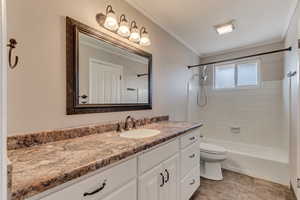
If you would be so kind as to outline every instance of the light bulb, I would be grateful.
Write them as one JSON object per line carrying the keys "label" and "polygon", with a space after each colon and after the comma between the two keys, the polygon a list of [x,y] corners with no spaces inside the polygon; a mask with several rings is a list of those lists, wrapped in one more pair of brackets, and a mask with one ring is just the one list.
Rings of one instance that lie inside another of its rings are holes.
{"label": "light bulb", "polygon": [[138,29],[132,29],[132,30],[129,40],[135,42],[139,42],[140,40],[140,34]]}
{"label": "light bulb", "polygon": [[135,42],[139,42],[140,40],[140,33],[137,26],[135,21],[132,21],[131,26],[131,33],[129,39],[130,41]]}
{"label": "light bulb", "polygon": [[143,46],[149,46],[151,43],[149,36],[149,35],[144,27],[141,29],[141,34],[140,45]]}
{"label": "light bulb", "polygon": [[130,31],[129,24],[125,17],[125,15],[121,15],[120,20],[120,25],[117,33],[123,37],[127,37],[126,38],[130,36]]}
{"label": "light bulb", "polygon": [[110,30],[115,31],[118,29],[118,23],[115,13],[111,12],[107,14],[104,24],[104,27]]}

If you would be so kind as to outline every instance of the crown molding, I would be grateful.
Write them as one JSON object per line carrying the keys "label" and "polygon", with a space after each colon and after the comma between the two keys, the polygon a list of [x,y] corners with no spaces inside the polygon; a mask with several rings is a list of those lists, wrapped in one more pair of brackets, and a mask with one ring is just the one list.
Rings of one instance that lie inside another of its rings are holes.
{"label": "crown molding", "polygon": [[169,28],[164,24],[160,22],[160,20],[156,19],[158,18],[154,16],[149,13],[143,8],[139,4],[136,0],[125,0],[125,1],[148,18],[157,25],[165,31],[183,45],[194,53],[198,55],[199,56],[201,56],[201,54],[194,48],[186,42],[179,36],[176,34]]}

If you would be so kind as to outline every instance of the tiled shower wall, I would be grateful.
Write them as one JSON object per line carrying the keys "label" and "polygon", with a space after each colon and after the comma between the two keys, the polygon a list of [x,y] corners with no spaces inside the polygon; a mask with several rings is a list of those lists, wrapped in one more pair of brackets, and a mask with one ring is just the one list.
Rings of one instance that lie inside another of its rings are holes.
{"label": "tiled shower wall", "polygon": [[[279,148],[287,152],[288,151],[289,137],[286,120],[284,120],[283,103],[283,79],[284,75],[283,70],[283,54],[278,53],[260,57],[261,63],[261,77],[262,81],[260,87],[252,89],[214,90],[212,87],[213,67],[209,66],[209,77],[206,88],[207,88],[208,102],[207,106],[201,108],[196,105],[196,92],[198,87],[198,83],[196,79],[192,83],[190,90],[191,95],[189,101],[189,120],[196,121],[203,120],[204,126],[201,133],[206,137],[215,139],[261,146]],[[207,62],[257,53],[283,48],[283,42],[273,44],[225,53],[221,55],[206,57],[201,59],[202,63]],[[240,132],[231,131],[231,128],[240,128]]]}
{"label": "tiled shower wall", "polygon": [[[211,88],[208,88],[208,103],[206,107],[202,108],[198,108],[198,117],[204,120],[204,127],[202,130],[202,134],[207,137],[214,139],[245,143],[284,149],[288,149],[288,138],[285,129],[283,117],[282,81],[263,81],[261,88],[251,89],[246,89],[223,91],[216,91]],[[238,133],[230,129],[233,128],[240,128],[240,132]]]}

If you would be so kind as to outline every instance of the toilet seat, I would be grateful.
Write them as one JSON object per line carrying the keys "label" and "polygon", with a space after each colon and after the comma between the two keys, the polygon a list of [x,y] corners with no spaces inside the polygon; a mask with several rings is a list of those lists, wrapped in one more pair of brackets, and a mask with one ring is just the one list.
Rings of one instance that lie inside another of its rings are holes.
{"label": "toilet seat", "polygon": [[226,149],[223,147],[212,144],[206,143],[200,143],[200,152],[203,152],[211,154],[220,154],[218,155],[223,154],[221,155],[226,154]]}

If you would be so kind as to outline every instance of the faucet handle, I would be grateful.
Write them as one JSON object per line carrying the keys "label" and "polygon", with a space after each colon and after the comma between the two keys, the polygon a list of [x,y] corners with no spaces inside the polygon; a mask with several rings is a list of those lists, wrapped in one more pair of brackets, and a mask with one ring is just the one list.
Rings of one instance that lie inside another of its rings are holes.
{"label": "faucet handle", "polygon": [[123,130],[122,126],[122,122],[119,122],[117,125],[117,132],[122,132]]}
{"label": "faucet handle", "polygon": [[137,119],[136,121],[133,117],[132,120],[132,128],[136,129],[137,127]]}

